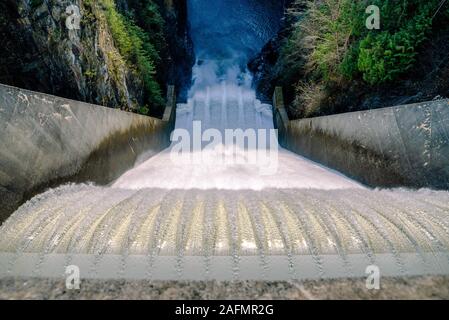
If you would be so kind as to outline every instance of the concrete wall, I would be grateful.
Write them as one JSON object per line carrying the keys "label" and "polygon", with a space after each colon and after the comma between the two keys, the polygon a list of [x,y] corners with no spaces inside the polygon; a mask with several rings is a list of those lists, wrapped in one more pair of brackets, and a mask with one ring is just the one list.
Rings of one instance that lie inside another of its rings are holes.
{"label": "concrete wall", "polygon": [[[174,96],[168,100],[167,111],[163,120],[143,116],[103,107],[6,86],[0,84],[0,222],[7,218],[18,206],[34,194],[50,186],[69,181],[79,182],[92,181],[101,184],[109,183],[133,166],[138,157],[149,157],[167,147],[170,143],[169,138],[175,119]],[[173,87],[168,91],[174,95]]]}
{"label": "concrete wall", "polygon": [[[438,189],[449,189],[449,99],[373,110],[291,121],[282,117],[284,112],[282,98],[275,97],[275,123],[280,130],[280,144],[285,148],[337,170],[370,186],[377,187],[391,187],[404,186],[416,188],[426,187]],[[276,96],[282,93],[277,90]]]}

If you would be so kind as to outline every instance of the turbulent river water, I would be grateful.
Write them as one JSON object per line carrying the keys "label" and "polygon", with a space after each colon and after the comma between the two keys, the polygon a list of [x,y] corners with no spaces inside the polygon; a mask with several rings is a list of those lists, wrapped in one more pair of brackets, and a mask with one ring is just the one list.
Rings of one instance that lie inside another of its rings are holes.
{"label": "turbulent river water", "polygon": [[[166,279],[281,279],[353,276],[363,276],[367,265],[377,264],[386,275],[436,273],[449,273],[449,193],[443,191],[371,190],[340,174],[278,147],[276,138],[272,136],[273,126],[271,107],[257,100],[244,64],[276,32],[283,8],[282,1],[190,0],[189,4],[190,18],[198,61],[194,68],[194,83],[187,103],[178,105],[173,145],[159,154],[138,164],[109,186],[69,185],[50,190],[26,203],[6,221],[0,230],[0,274],[48,276],[61,274],[65,265],[75,264],[87,269],[84,276]],[[239,143],[235,135],[231,143],[223,143],[227,130],[246,134]]]}
{"label": "turbulent river water", "polygon": [[[124,175],[113,184],[114,188],[221,189],[236,190],[240,189],[259,190],[266,188],[318,188],[322,189],[361,188],[359,184],[339,174],[278,147],[273,124],[271,105],[264,104],[257,100],[255,91],[251,87],[251,76],[246,69],[247,60],[259,51],[263,45],[277,32],[283,11],[283,1],[255,0],[234,1],[228,0],[191,0],[189,4],[189,18],[198,61],[193,70],[194,83],[189,95],[188,103],[177,106],[176,128],[173,146],[155,157],[139,165]],[[188,140],[190,149],[173,158],[173,149],[182,143],[181,139]],[[237,135],[241,132],[243,143],[237,143],[238,138],[225,144],[226,130],[234,130]],[[195,140],[204,140],[199,137],[207,137],[209,144],[200,141],[201,146],[194,149]],[[261,145],[260,132],[266,141],[265,145]],[[252,144],[248,140],[256,136]],[[198,132],[195,137],[195,124]],[[200,159],[194,160],[198,153]]]}

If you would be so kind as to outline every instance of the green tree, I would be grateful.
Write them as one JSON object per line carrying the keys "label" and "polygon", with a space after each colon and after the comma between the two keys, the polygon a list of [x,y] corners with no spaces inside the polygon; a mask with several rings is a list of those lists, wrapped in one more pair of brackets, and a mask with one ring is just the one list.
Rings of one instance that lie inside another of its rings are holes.
{"label": "green tree", "polygon": [[[137,25],[132,15],[124,15],[118,12],[114,0],[101,0],[104,8],[107,21],[115,43],[121,55],[125,60],[130,68],[139,76],[143,83],[145,90],[146,99],[151,106],[158,107],[163,105],[162,91],[159,84],[156,79],[156,64],[161,61],[158,51],[151,41],[149,33]],[[162,20],[158,20],[154,23],[162,24]],[[151,7],[154,11],[157,7]],[[151,3],[146,1],[148,5]],[[138,109],[143,111],[143,108]]]}

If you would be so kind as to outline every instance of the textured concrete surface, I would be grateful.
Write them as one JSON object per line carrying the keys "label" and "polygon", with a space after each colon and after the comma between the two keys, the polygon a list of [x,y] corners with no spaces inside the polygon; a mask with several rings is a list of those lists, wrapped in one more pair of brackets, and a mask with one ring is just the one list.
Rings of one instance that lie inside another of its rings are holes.
{"label": "textured concrete surface", "polygon": [[51,277],[64,275],[65,267],[72,264],[79,266],[83,278],[175,280],[264,280],[315,279],[364,276],[367,265],[377,265],[385,276],[436,275],[449,274],[449,191],[414,190],[389,190],[351,189],[346,190],[268,189],[261,191],[239,190],[182,190],[148,189],[134,190],[84,185],[69,185],[50,190],[32,199],[16,211],[0,228],[0,277],[21,276]]}
{"label": "textured concrete surface", "polygon": [[169,146],[169,136],[174,120],[166,121],[103,107],[11,87],[0,84],[0,222],[6,218],[27,198],[37,191],[54,183],[66,181],[91,181],[103,184],[108,183],[133,166],[139,156],[148,157]]}
{"label": "textured concrete surface", "polygon": [[161,282],[110,280],[106,281],[98,280],[81,281],[80,290],[67,290],[63,280],[28,278],[10,278],[0,280],[0,299],[134,299],[157,299],[166,300],[179,299],[183,300],[214,299],[269,300],[285,299],[290,300],[305,300],[324,299],[328,300],[341,299],[436,299],[449,299],[449,277],[439,276],[424,276],[420,277],[392,278],[381,278],[380,290],[367,290],[365,278],[308,281],[296,282],[262,282],[258,281],[220,282],[215,281],[207,282]]}
{"label": "textured concrete surface", "polygon": [[[426,187],[441,189],[449,189],[449,99],[430,102],[387,108],[293,121],[283,120],[283,104],[278,102],[278,109],[275,114],[275,120],[280,136],[280,144],[285,148],[337,170],[368,185],[376,187],[385,187],[404,186],[417,188]],[[278,96],[274,101],[283,101]]]}
{"label": "textured concrete surface", "polygon": [[[36,197],[17,210],[0,228],[0,252],[58,254],[91,254],[179,256],[230,256],[289,255],[339,255],[362,254],[369,263],[374,254],[393,253],[400,262],[400,254],[449,252],[449,191],[374,190],[352,189],[345,190],[269,189],[261,191],[239,190],[179,190],[149,189],[133,190],[81,185],[73,186],[69,185],[50,190]],[[446,258],[445,271],[449,270],[449,259]],[[408,266],[405,260],[398,264]]]}

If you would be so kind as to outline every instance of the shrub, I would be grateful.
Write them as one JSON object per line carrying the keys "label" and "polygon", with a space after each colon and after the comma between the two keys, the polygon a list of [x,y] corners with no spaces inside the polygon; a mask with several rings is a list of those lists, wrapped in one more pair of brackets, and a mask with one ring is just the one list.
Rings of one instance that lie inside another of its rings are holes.
{"label": "shrub", "polygon": [[[312,101],[311,97],[325,97],[326,88],[332,88],[353,79],[359,79],[365,82],[367,86],[374,86],[395,80],[414,66],[422,44],[432,32],[433,18],[442,0],[400,0],[375,0],[365,1],[343,0],[320,0],[308,1],[305,13],[298,10],[305,1],[296,0],[290,12],[290,17],[295,20],[289,37],[285,42],[282,49],[279,64],[281,83],[289,83],[296,82],[295,95],[296,107],[302,114],[319,113],[318,102]],[[380,7],[381,19],[381,30],[368,30],[365,25],[367,15],[365,11],[368,5],[373,5]],[[440,12],[440,19],[447,19],[449,15],[447,7]],[[304,98],[297,96],[302,94]]]}
{"label": "shrub", "polygon": [[116,45],[120,53],[127,63],[130,68],[138,75],[143,82],[146,94],[146,99],[151,105],[159,107],[163,105],[162,93],[159,85],[156,79],[155,63],[160,59],[158,52],[150,41],[149,34],[135,24],[135,22],[131,16],[125,16],[117,11],[114,0],[102,0],[105,11],[107,21]]}
{"label": "shrub", "polygon": [[147,115],[149,114],[149,110],[148,106],[142,106],[144,107],[140,107],[138,111],[138,113],[143,115]]}
{"label": "shrub", "polygon": [[30,7],[33,9],[35,9],[42,5],[44,1],[42,0],[31,0],[30,3]]}
{"label": "shrub", "polygon": [[[432,15],[437,4],[437,1],[430,1],[423,4],[416,1],[404,1],[401,14],[398,11],[399,6],[388,1],[382,7],[382,11],[386,16],[386,12],[396,11],[400,18],[396,23],[391,22],[386,25],[391,28],[377,33],[368,33],[360,42],[360,49],[358,61],[358,69],[363,75],[363,79],[371,85],[382,83],[396,79],[397,77],[411,68],[416,60],[419,47],[424,40],[431,29],[432,25]],[[417,12],[411,15],[406,14],[415,2]]]}

